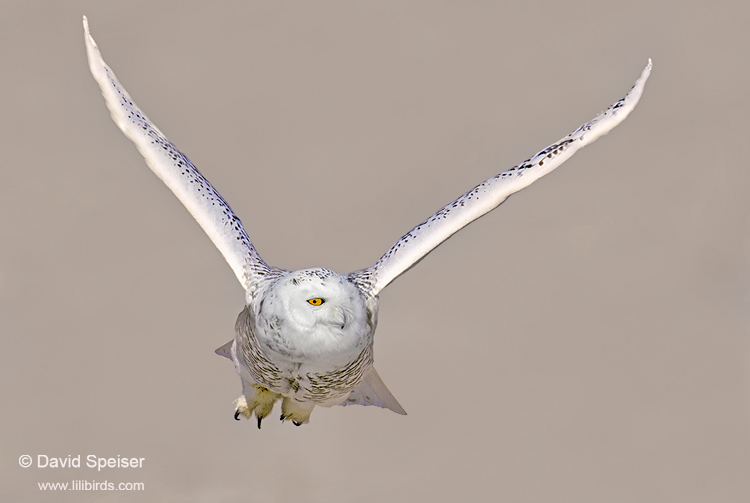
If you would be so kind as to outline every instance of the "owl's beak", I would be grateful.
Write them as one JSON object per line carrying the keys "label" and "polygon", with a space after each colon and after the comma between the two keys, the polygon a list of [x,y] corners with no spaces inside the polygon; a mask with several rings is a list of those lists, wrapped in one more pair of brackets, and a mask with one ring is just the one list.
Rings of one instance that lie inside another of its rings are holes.
{"label": "owl's beak", "polygon": [[343,330],[348,320],[346,310],[340,307],[338,307],[333,310],[330,317],[326,321],[327,324],[337,327]]}

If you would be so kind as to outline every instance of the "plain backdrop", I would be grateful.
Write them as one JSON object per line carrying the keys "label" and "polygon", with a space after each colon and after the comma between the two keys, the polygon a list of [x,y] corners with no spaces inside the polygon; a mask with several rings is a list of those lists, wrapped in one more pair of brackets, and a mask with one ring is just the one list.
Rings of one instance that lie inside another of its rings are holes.
{"label": "plain backdrop", "polygon": [[[628,1],[212,1],[5,1],[0,2],[0,173],[0,498],[4,501],[96,502],[352,502],[415,501],[610,502],[746,502],[750,500],[750,316],[750,170],[747,159],[749,69],[748,2]],[[114,125],[87,66],[81,21],[85,13],[105,59],[139,105],[229,201],[266,262],[289,269],[323,266],[343,273],[371,265],[406,231],[476,184],[538,152],[625,95],[651,57],[654,70],[639,106],[621,126],[491,213],[463,230],[383,291],[374,353],[380,374],[409,416],[369,407],[315,409],[310,424],[299,428],[268,418],[259,432],[253,421],[234,422],[232,402],[242,391],[233,366],[212,352],[233,337],[233,325],[244,301],[242,289],[212,243]],[[20,455],[59,457],[144,457],[142,469],[21,468]],[[40,492],[38,482],[143,482],[145,491]]]}

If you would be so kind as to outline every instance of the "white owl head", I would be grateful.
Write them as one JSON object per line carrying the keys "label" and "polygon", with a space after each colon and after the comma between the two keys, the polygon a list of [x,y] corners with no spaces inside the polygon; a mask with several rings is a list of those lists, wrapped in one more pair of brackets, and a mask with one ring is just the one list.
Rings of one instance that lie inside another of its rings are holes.
{"label": "white owl head", "polygon": [[372,331],[365,304],[358,289],[344,277],[328,269],[316,268],[300,270],[290,273],[279,280],[264,293],[258,317],[268,338],[265,342],[273,350],[290,357],[306,357],[345,350],[349,347],[353,350],[363,342],[363,334]]}

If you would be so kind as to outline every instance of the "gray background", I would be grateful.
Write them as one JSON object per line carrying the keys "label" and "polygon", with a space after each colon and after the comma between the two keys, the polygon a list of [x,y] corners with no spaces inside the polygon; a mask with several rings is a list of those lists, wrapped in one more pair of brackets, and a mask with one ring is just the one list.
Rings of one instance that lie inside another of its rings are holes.
{"label": "gray background", "polygon": [[[750,497],[748,304],[750,300],[750,171],[747,160],[748,14],[746,1],[398,2],[89,2],[2,2],[0,20],[2,183],[0,187],[0,498],[4,501],[465,501],[471,499],[523,502],[746,502]],[[105,58],[136,101],[230,202],[267,263],[291,269],[323,265],[343,273],[370,265],[411,227],[471,187],[554,142],[625,94],[651,56],[655,68],[640,105],[625,123],[545,178],[455,236],[383,292],[376,346],[378,372],[409,414],[405,417],[374,408],[315,409],[310,425],[299,428],[269,418],[260,432],[252,422],[234,422],[232,402],[242,390],[231,365],[212,351],[233,337],[233,323],[243,304],[243,291],[211,242],[112,122],[86,63],[81,18],[85,13]],[[145,457],[142,469],[22,469],[20,455]],[[38,481],[145,482],[145,492],[39,492]]]}

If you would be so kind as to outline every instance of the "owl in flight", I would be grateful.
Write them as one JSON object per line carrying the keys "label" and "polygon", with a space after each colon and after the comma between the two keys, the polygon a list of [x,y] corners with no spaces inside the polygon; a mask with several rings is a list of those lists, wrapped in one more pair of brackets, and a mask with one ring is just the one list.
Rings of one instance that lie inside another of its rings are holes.
{"label": "owl in flight", "polygon": [[242,381],[243,395],[236,401],[235,418],[256,416],[258,428],[277,400],[281,400],[281,421],[290,420],[296,425],[307,423],[315,406],[352,405],[376,405],[404,415],[404,410],[384,384],[373,366],[373,338],[377,322],[379,294],[385,287],[457,231],[501,204],[510,196],[556,168],[581,148],[607,133],[625,119],[639,101],[652,66],[650,61],[628,94],[595,118],[523,162],[483,182],[441,209],[403,236],[373,266],[346,274],[340,274],[326,268],[311,268],[291,272],[268,265],[260,257],[238,218],[227,203],[182,152],[175,147],[135,104],[102,58],[84,16],[83,21],[90,70],[101,89],[113,119],[125,135],[133,141],[151,169],[177,196],[219,249],[246,291],[246,305],[236,321],[235,339],[215,351],[232,361]]}

